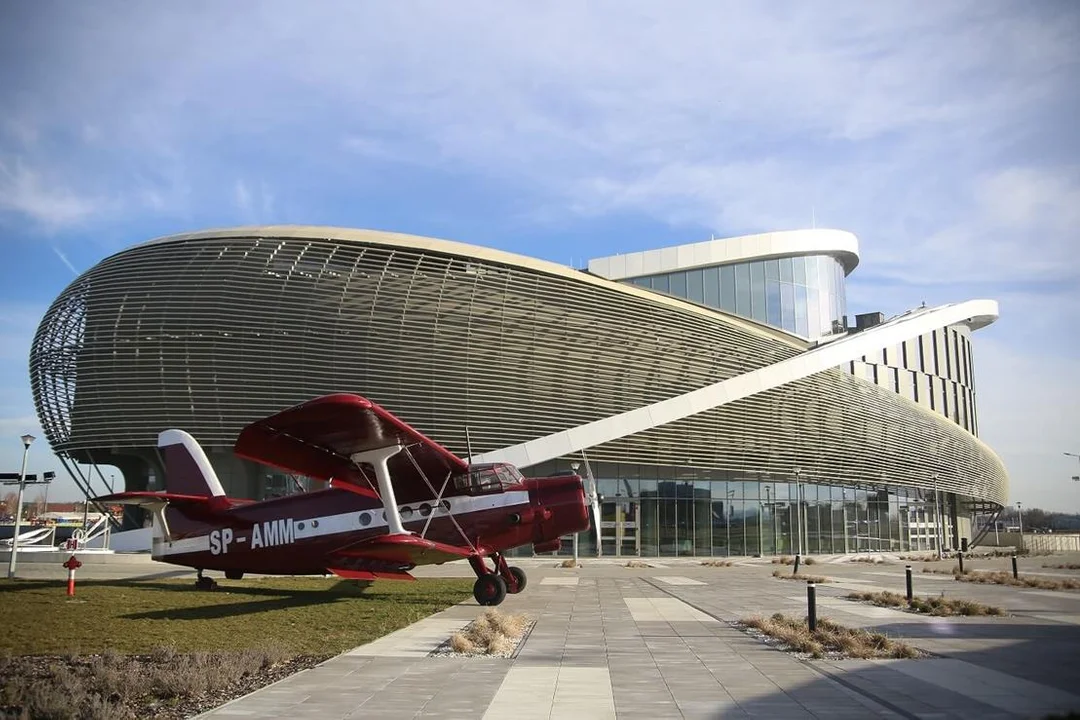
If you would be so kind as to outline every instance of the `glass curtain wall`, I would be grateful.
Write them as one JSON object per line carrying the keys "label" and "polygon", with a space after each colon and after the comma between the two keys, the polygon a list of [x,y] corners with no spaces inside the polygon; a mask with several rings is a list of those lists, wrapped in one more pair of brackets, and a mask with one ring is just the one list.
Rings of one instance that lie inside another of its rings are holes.
{"label": "glass curtain wall", "polygon": [[845,277],[842,265],[831,256],[805,256],[768,259],[633,278],[629,283],[743,316],[810,339],[846,331]]}
{"label": "glass curtain wall", "polygon": [[[594,467],[600,512],[600,555],[607,557],[770,555],[798,553],[801,528],[803,553],[831,553],[937,551],[938,538],[951,538],[951,525],[942,493],[940,511],[935,507],[934,494],[884,483],[877,489],[816,485],[803,475],[801,503],[794,478],[740,478],[738,474],[694,469],[663,469],[669,477],[656,477],[658,468],[599,462]],[[597,555],[595,530],[578,535],[578,551],[581,556]],[[559,555],[573,554],[573,537],[565,537]],[[518,555],[531,555],[531,547],[517,550]],[[566,469],[549,467],[542,470],[552,474]]]}

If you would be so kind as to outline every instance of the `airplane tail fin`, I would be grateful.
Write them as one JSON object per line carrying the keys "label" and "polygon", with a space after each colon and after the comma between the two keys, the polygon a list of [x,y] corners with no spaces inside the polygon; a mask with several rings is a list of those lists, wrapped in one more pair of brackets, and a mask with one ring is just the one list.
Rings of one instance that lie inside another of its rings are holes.
{"label": "airplane tail fin", "polygon": [[181,430],[171,429],[160,433],[158,439],[158,447],[163,455],[165,467],[165,490],[170,493],[224,498],[225,494],[221,484],[207,456],[196,440],[189,434]]}
{"label": "airplane tail fin", "polygon": [[[173,536],[181,537],[204,530],[220,511],[227,510],[231,504],[205,452],[194,438],[184,430],[170,429],[159,433],[158,444],[165,467],[165,493],[159,493],[161,500],[169,500],[155,511],[154,534],[155,538],[152,556],[159,557],[161,541],[171,541]],[[186,496],[186,502],[177,500]],[[206,498],[204,502],[198,502],[199,498]]]}

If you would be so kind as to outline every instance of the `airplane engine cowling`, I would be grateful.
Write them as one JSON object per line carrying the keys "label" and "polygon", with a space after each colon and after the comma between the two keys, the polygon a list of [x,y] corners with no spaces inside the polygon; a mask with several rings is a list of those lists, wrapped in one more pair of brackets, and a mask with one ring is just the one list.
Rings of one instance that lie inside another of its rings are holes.
{"label": "airplane engine cowling", "polygon": [[557,539],[538,544],[534,544],[533,548],[535,553],[557,552],[561,546],[561,539]]}

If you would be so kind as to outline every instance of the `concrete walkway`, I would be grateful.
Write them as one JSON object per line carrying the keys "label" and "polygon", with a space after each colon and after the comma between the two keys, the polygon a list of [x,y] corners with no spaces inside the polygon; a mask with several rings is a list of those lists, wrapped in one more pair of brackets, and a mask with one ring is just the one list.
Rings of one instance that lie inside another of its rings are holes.
{"label": "concrete walkway", "polygon": [[[846,588],[904,590],[903,563],[864,565],[842,562],[822,563],[806,569],[836,581],[819,586],[820,613],[848,626],[878,627],[935,654],[932,659],[880,661],[812,661],[778,651],[730,626],[732,621],[755,614],[805,614],[805,583],[770,577],[778,566],[759,560],[728,568],[703,567],[694,560],[663,558],[648,568],[627,568],[624,561],[583,559],[583,569],[557,569],[555,559],[517,561],[530,572],[527,591],[507,599],[500,610],[531,615],[538,622],[513,659],[490,659],[428,656],[436,645],[483,611],[470,601],[209,712],[204,717],[339,718],[657,718],[1040,718],[1052,713],[1080,709],[1080,592],[1033,591],[955,582],[935,576],[916,574],[916,593],[963,597],[1003,606],[1013,614],[1004,618],[935,619],[843,601]],[[468,568],[450,565],[428,570],[431,575],[466,575]]]}

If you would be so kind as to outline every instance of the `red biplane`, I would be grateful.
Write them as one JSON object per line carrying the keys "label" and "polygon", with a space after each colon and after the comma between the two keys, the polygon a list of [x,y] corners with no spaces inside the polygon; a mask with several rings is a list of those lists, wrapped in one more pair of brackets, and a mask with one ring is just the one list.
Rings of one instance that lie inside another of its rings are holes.
{"label": "red biplane", "polygon": [[324,489],[260,501],[227,498],[203,450],[187,432],[164,430],[157,441],[166,465],[166,492],[127,492],[96,498],[101,502],[144,506],[156,516],[152,558],[198,570],[197,588],[215,587],[205,570],[223,571],[227,579],[240,579],[244,573],[290,575],[331,574],[355,580],[413,579],[409,572],[414,566],[467,559],[477,576],[473,593],[480,605],[496,605],[526,586],[525,572],[507,563],[503,552],[531,542],[538,553],[558,550],[561,536],[589,528],[588,507],[580,476],[525,479],[515,467],[507,464],[470,465],[373,402],[354,394],[334,394],[313,399],[251,424],[240,433],[233,451],[240,457],[328,483]]}

